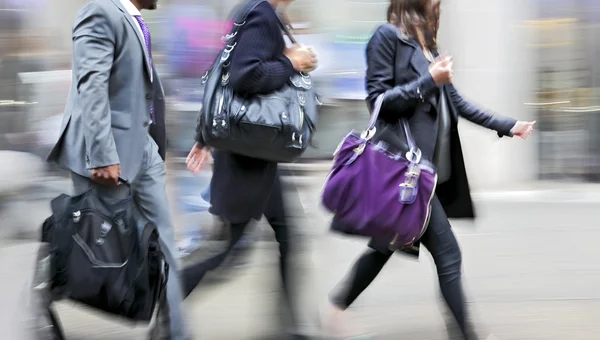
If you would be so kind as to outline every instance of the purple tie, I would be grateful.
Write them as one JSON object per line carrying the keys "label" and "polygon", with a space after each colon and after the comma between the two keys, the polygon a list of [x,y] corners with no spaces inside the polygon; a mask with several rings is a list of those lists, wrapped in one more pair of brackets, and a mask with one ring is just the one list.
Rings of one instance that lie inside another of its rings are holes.
{"label": "purple tie", "polygon": [[[145,43],[149,57],[148,61],[151,69],[152,69],[153,65],[152,55],[151,42],[151,37],[149,28],[141,16],[134,16],[134,17],[140,26],[141,30],[143,34]],[[153,123],[155,122],[154,111],[154,103],[151,103],[150,110],[150,114],[152,122]]]}

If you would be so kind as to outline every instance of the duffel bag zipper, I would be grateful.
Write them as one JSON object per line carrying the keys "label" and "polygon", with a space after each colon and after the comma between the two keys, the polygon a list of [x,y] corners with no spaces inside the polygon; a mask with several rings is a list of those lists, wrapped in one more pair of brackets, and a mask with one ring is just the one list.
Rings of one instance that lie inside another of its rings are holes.
{"label": "duffel bag zipper", "polygon": [[72,237],[79,246],[86,254],[89,260],[95,268],[121,268],[127,265],[129,258],[122,263],[110,263],[101,261],[96,258],[89,247],[85,242],[78,234],[74,234]]}

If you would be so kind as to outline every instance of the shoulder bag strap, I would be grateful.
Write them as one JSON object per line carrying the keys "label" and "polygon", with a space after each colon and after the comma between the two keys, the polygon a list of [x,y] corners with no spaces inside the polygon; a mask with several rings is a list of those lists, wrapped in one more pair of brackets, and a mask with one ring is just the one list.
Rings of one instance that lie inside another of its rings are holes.
{"label": "shoulder bag strap", "polygon": [[295,38],[291,32],[289,25],[283,22],[283,21],[279,15],[277,15],[279,25],[283,31],[293,44],[297,44],[297,42]]}
{"label": "shoulder bag strap", "polygon": [[259,5],[268,0],[250,0],[243,4],[238,6],[235,10],[232,11],[231,19],[233,20],[233,26],[229,34],[223,37],[223,42],[230,44],[234,42],[235,37],[240,28],[244,25],[249,14]]}

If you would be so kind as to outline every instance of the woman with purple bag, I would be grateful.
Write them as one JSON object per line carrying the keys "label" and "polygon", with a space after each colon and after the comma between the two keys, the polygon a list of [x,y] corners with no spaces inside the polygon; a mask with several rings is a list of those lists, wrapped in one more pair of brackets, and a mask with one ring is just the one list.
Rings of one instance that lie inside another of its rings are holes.
{"label": "woman with purple bag", "polygon": [[323,205],[334,214],[332,230],[344,233],[371,237],[370,247],[355,263],[347,279],[330,296],[331,311],[327,324],[334,336],[349,329],[339,329],[342,314],[369,285],[396,251],[406,252],[418,256],[419,244],[423,244],[432,255],[436,266],[442,295],[460,332],[457,338],[469,340],[477,339],[468,323],[461,279],[461,250],[447,218],[474,218],[474,214],[457,127],[459,116],[483,127],[496,131],[499,136],[517,136],[525,139],[532,133],[535,122],[526,122],[484,112],[465,101],[452,84],[453,66],[452,56],[438,54],[436,41],[440,10],[440,0],[392,0],[388,13],[388,22],[377,29],[366,47],[367,69],[366,76],[367,102],[372,115],[371,126],[360,135],[350,133],[339,147],[323,193]]}

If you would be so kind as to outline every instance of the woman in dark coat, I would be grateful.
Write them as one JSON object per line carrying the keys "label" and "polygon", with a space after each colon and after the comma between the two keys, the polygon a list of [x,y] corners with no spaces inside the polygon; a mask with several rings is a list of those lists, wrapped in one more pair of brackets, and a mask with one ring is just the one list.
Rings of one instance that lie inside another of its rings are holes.
{"label": "woman in dark coat", "polygon": [[[189,268],[184,275],[187,285],[184,289],[184,293],[189,293],[206,272],[219,266],[230,253],[232,248],[240,239],[251,220],[259,220],[264,215],[274,231],[276,240],[279,244],[281,276],[288,303],[290,302],[289,292],[290,278],[289,267],[292,243],[282,196],[282,190],[277,163],[243,156],[223,150],[215,150],[213,155],[214,163],[210,191],[211,213],[219,217],[230,226],[231,238],[228,248],[222,253],[204,262]],[[310,72],[317,67],[316,55],[309,49],[296,46],[287,49],[276,11],[276,7],[288,5],[293,0],[270,0],[260,2],[248,15],[236,38],[237,44],[231,55],[230,76],[230,84],[235,92],[246,95],[267,94],[279,89],[297,72]],[[200,171],[209,153],[203,141],[201,133],[196,134],[196,143],[186,161],[189,170],[195,173]]]}
{"label": "woman in dark coat", "polygon": [[[435,164],[438,175],[438,185],[432,203],[432,212],[428,227],[420,241],[431,253],[436,265],[442,294],[459,328],[463,339],[476,339],[468,326],[461,280],[461,253],[458,243],[447,218],[473,218],[474,214],[457,127],[459,116],[483,127],[496,131],[499,136],[518,136],[524,139],[532,132],[534,122],[523,122],[485,112],[466,102],[452,85],[452,57],[438,55],[436,41],[439,16],[439,0],[392,0],[388,14],[388,23],[378,28],[367,45],[366,53],[367,63],[366,81],[368,105],[372,108],[378,96],[386,93],[379,116],[378,130],[391,129],[401,135],[398,123],[399,118],[406,118],[417,145],[421,150],[423,158]],[[356,262],[347,280],[331,294],[331,326],[335,326],[336,320],[372,282],[394,252],[398,250],[418,255],[418,245],[408,249],[390,249],[388,240],[372,239],[369,248]],[[337,231],[344,228],[334,218],[332,228]]]}

